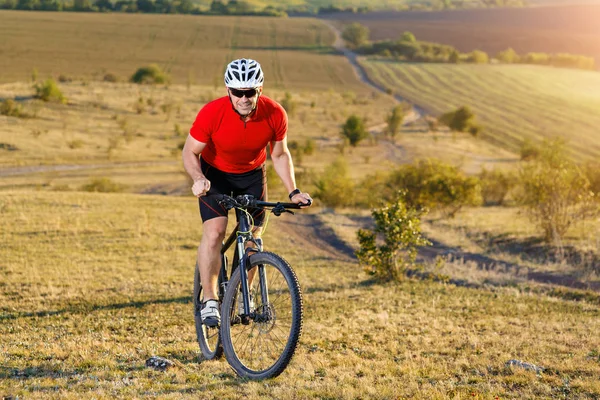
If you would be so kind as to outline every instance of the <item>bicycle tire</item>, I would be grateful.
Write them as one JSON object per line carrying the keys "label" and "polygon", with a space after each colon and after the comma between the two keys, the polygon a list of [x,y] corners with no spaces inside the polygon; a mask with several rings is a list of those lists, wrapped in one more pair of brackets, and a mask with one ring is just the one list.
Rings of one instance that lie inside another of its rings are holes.
{"label": "bicycle tire", "polygon": [[248,269],[262,265],[264,267],[268,288],[269,304],[262,304],[260,274],[256,274],[252,291],[255,304],[254,310],[264,318],[261,322],[258,318],[250,319],[248,325],[242,324],[238,314],[237,294],[241,291],[241,278],[239,268],[231,277],[222,303],[222,314],[221,339],[225,355],[229,364],[240,377],[255,380],[273,378],[282,373],[292,359],[298,344],[302,330],[303,306],[301,290],[295,273],[288,263],[278,255],[268,252],[259,252],[250,256]]}
{"label": "bicycle tire", "polygon": [[202,286],[200,280],[200,276],[197,263],[196,263],[194,278],[194,291],[193,298],[195,323],[197,339],[201,352],[202,357],[206,360],[220,359],[223,354],[223,348],[221,342],[219,328],[209,328],[202,323],[201,312]]}

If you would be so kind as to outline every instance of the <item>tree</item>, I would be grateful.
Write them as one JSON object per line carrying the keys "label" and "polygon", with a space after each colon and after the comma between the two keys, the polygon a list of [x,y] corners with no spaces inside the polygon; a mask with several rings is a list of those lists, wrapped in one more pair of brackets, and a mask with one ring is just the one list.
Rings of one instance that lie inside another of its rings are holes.
{"label": "tree", "polygon": [[350,145],[354,147],[362,140],[368,137],[368,132],[365,126],[364,120],[359,117],[355,115],[351,115],[346,121],[342,128],[342,136],[348,139]]}
{"label": "tree", "polygon": [[489,57],[487,53],[483,51],[477,50],[473,50],[469,55],[469,61],[478,64],[485,64],[489,63]]}
{"label": "tree", "polygon": [[226,4],[219,0],[213,0],[210,6],[210,12],[212,13],[221,15],[228,14],[228,9]]}
{"label": "tree", "polygon": [[503,63],[507,63],[511,64],[514,63],[518,63],[520,58],[518,54],[511,48],[509,48],[505,50],[500,52],[496,55],[496,59],[501,62]]}
{"label": "tree", "polygon": [[402,35],[400,39],[403,42],[416,43],[416,38],[413,33],[409,32],[410,31],[405,31]]}
{"label": "tree", "polygon": [[404,117],[404,111],[402,105],[398,105],[393,108],[391,113],[386,117],[387,127],[386,134],[388,135],[392,142],[395,142],[395,138],[402,124]]}
{"label": "tree", "polygon": [[460,53],[456,50],[455,49],[450,52],[450,54],[448,60],[451,63],[456,64],[460,62]]}
{"label": "tree", "polygon": [[93,11],[93,9],[92,4],[90,0],[73,0],[73,11],[78,11],[82,12]]}
{"label": "tree", "polygon": [[359,47],[363,44],[368,41],[369,35],[369,29],[359,23],[355,22],[346,26],[343,31],[342,37],[350,46],[355,48]]}
{"label": "tree", "polygon": [[152,13],[154,10],[154,4],[153,0],[136,0],[136,5],[138,10],[144,13]]}

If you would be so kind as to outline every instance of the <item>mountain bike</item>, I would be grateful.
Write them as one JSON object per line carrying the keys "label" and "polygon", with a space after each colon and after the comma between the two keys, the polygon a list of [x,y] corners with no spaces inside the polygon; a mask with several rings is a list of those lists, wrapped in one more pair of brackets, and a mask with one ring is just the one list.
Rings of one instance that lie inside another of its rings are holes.
{"label": "mountain bike", "polygon": [[[221,267],[218,279],[218,299],[221,305],[221,324],[215,328],[201,323],[202,287],[197,263],[195,270],[193,302],[197,338],[203,357],[208,360],[219,359],[224,353],[229,364],[241,378],[259,380],[276,377],[286,368],[295,352],[302,331],[303,303],[301,289],[295,273],[287,261],[275,253],[263,251],[263,241],[252,236],[252,219],[249,210],[263,209],[277,216],[311,204],[275,203],[258,200],[248,195],[235,196],[218,195],[220,204],[228,210],[235,209],[238,224],[223,244],[221,250]],[[234,245],[234,251],[231,267],[228,266],[227,252]],[[249,273],[255,277],[250,285]]]}

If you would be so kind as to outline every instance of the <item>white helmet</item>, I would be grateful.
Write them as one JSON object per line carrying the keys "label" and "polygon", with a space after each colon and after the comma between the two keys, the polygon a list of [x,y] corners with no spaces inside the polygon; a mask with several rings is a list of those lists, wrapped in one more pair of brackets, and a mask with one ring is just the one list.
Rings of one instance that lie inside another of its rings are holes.
{"label": "white helmet", "polygon": [[227,87],[239,89],[242,88],[256,88],[262,86],[264,81],[264,76],[259,63],[255,60],[242,58],[233,61],[227,65],[224,77],[225,84]]}

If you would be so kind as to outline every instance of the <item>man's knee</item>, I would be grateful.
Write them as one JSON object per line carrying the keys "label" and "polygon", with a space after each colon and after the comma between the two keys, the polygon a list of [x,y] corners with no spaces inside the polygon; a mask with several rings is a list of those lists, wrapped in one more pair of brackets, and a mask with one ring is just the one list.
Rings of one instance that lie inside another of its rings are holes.
{"label": "man's knee", "polygon": [[211,247],[220,246],[224,238],[226,230],[227,225],[226,221],[215,221],[209,220],[204,225],[203,230],[202,241]]}

